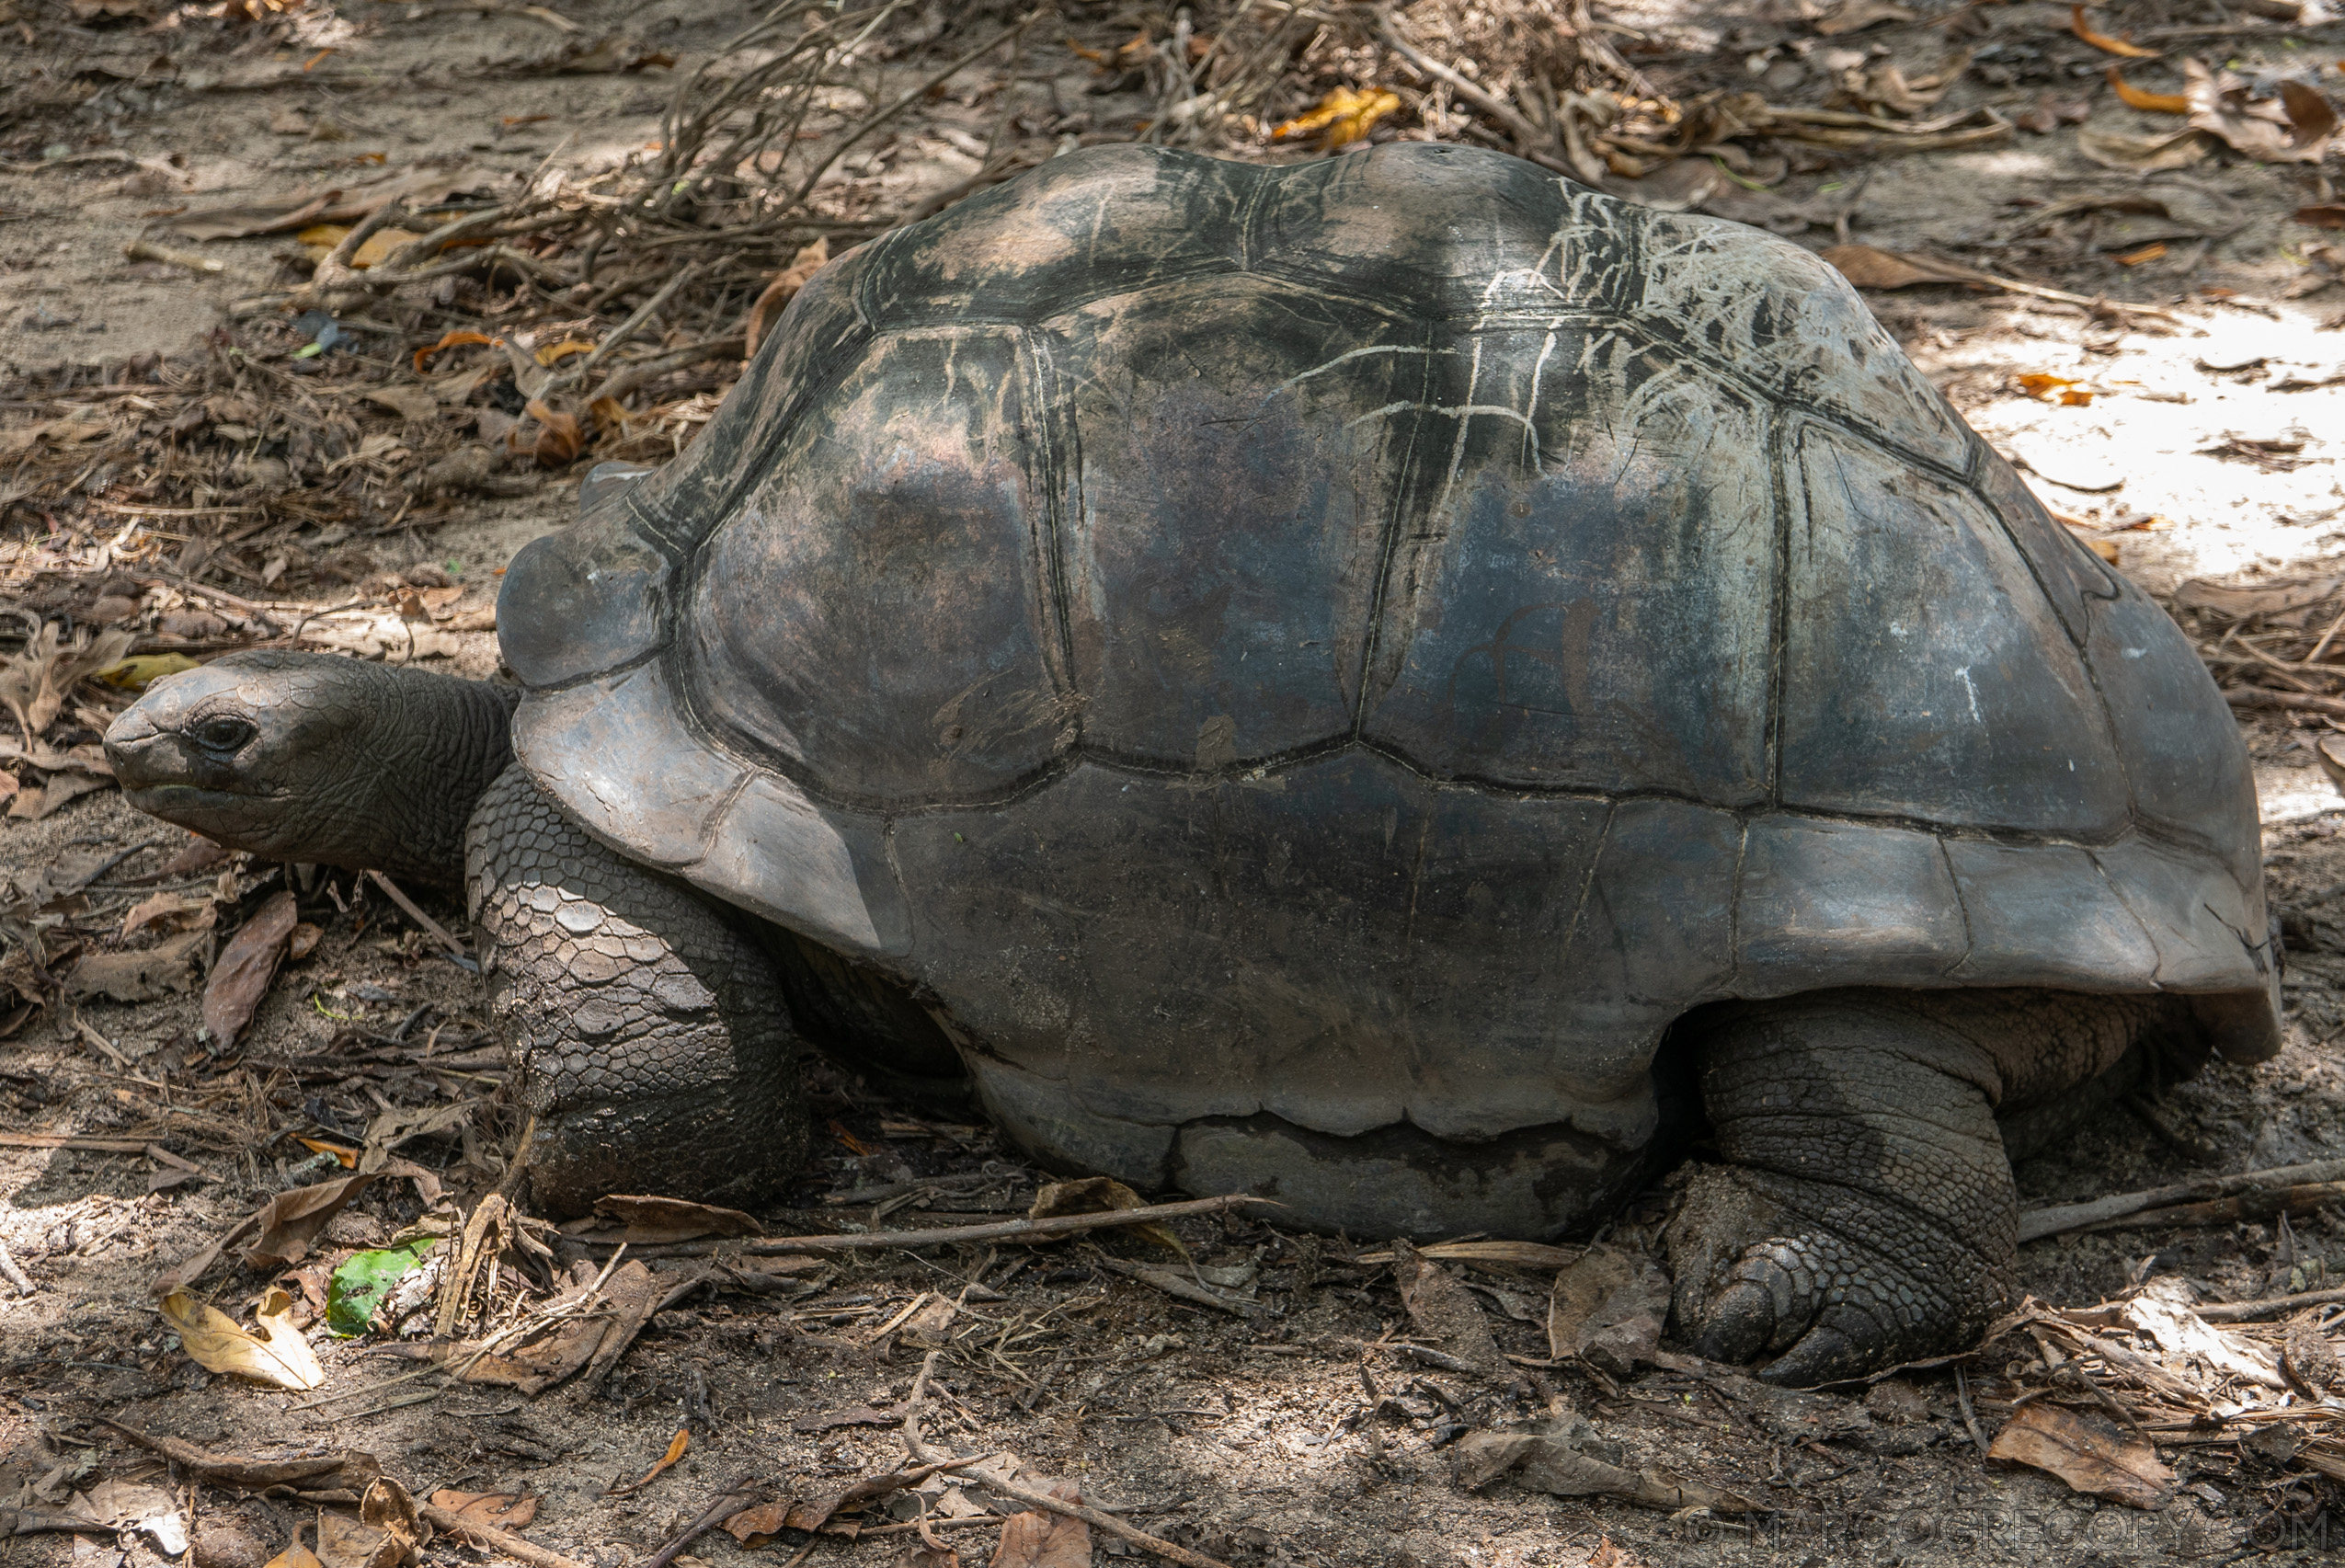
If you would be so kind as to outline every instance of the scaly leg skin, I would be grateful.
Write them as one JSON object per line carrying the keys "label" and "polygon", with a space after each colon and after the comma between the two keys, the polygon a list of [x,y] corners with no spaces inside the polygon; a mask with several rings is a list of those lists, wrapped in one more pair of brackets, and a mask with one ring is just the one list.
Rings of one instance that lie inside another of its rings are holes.
{"label": "scaly leg skin", "polygon": [[487,788],[471,820],[466,851],[468,903],[482,937],[493,1024],[505,1041],[524,1104],[536,1119],[527,1173],[535,1201],[556,1216],[584,1214],[606,1193],[654,1194],[738,1206],[772,1198],[799,1167],[808,1141],[788,1013],[769,958],[712,906],[682,885],[631,864],[592,840],[516,764]]}
{"label": "scaly leg skin", "polygon": [[1736,1008],[1722,1013],[1697,1048],[1700,1087],[1725,1165],[1698,1169],[1665,1234],[1677,1285],[1674,1310],[1679,1330],[1705,1357],[1740,1364],[1765,1360],[1759,1377],[1799,1386],[1846,1379],[1960,1345],[1984,1328],[2010,1299],[2016,1248],[2016,1190],[1992,1108],[2004,1088],[1995,1052],[1942,1016],[1934,999],[1847,990]]}
{"label": "scaly leg skin", "polygon": [[1720,1010],[1696,1048],[1700,1087],[1725,1165],[1698,1169],[1665,1234],[1676,1283],[1673,1312],[1679,1332],[1705,1357],[1736,1364],[1765,1360],[1759,1377],[1799,1387],[1855,1378],[1905,1360],[1967,1347],[2014,1299],[2017,1195],[1996,1108],[2046,1107],[2091,1086],[2138,1046],[2148,1059],[2189,1070],[2205,1056],[2203,1037],[2181,999],[1960,989],[1938,992],[1843,990]]}

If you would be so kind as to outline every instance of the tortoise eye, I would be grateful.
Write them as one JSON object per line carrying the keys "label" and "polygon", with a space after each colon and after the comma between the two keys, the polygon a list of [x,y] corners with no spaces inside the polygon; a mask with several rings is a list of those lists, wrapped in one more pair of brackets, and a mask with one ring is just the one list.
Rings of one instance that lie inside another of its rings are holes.
{"label": "tortoise eye", "polygon": [[251,739],[257,732],[255,725],[242,717],[222,715],[205,719],[195,727],[192,738],[205,750],[222,753],[234,752]]}

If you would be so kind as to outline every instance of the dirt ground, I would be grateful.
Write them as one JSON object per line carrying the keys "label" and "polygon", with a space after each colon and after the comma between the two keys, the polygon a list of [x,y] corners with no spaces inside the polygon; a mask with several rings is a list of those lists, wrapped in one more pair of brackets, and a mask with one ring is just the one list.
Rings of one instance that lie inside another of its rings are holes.
{"label": "dirt ground", "polygon": [[[0,817],[0,902],[50,940],[118,950],[124,916],[160,894],[218,895],[219,935],[288,885],[319,941],[282,969],[233,1051],[202,1044],[200,986],[130,1002],[67,992],[1,1019],[0,1133],[117,1142],[124,1150],[0,1145],[0,1238],[34,1288],[0,1288],[0,1510],[47,1508],[112,1476],[186,1489],[203,1568],[257,1568],[292,1544],[307,1505],[194,1483],[98,1424],[103,1419],[241,1456],[363,1448],[419,1499],[441,1489],[537,1497],[528,1539],[598,1568],[641,1562],[745,1476],[760,1499],[808,1496],[900,1462],[899,1423],[927,1347],[899,1319],[924,1296],[958,1301],[928,1403],[928,1439],[961,1454],[1006,1449],[1146,1531],[1232,1564],[2068,1563],[2318,1560],[2345,1542],[2345,1487],[2231,1439],[2169,1444],[2172,1500],[2144,1511],[2079,1494],[2042,1471],[1984,1462],[1945,1366],[1847,1391],[1822,1425],[1784,1425],[1699,1373],[1652,1366],[1620,1379],[1549,1357],[1547,1269],[1453,1263],[1525,1379],[1515,1391],[1411,1358],[1409,1320],[1375,1238],[1314,1238],[1241,1215],[1185,1218],[1172,1227],[1224,1304],[1198,1306],[1130,1276],[1171,1255],[1136,1238],[852,1256],[747,1292],[715,1276],[655,1316],[607,1378],[540,1393],[412,1377],[414,1336],[310,1333],[326,1381],[303,1395],[205,1373],[155,1312],[153,1281],[281,1191],[333,1173],[299,1137],[356,1142],[383,1116],[474,1106],[405,1149],[465,1210],[500,1181],[509,1138],[478,979],[361,880],[274,865],[174,864],[191,841],[98,788],[34,819]],[[1956,74],[1916,119],[1987,109],[2020,128],[1991,141],[1902,155],[1789,141],[1764,168],[1703,156],[1607,185],[1623,196],[1770,221],[1802,243],[1931,256],[2070,298],[1934,282],[1868,293],[1875,311],[1967,418],[2024,468],[2044,501],[2158,596],[2196,579],[2254,587],[2345,574],[2345,290],[2333,233],[2291,216],[2336,204],[2336,159],[2261,163],[2218,146],[2171,170],[2115,168],[2084,148],[2182,124],[2125,107],[2105,77],[2180,93],[2185,52],[2259,84],[2293,72],[2345,103],[2345,27],[2292,25],[2271,6],[2143,3],[2096,9],[2094,28],[2159,40],[2163,60],[2097,50],[2054,5],[1881,6],[1876,26],[1829,27],[1870,2],[1646,0],[1596,8],[1604,38],[1675,102],[1728,91],[1821,107],[1851,76]],[[290,386],[296,336],[252,302],[307,266],[290,233],[197,244],[161,229],[177,213],[429,171],[491,193],[619,166],[658,140],[672,87],[761,11],[737,3],[441,4],[0,0],[0,433],[109,387],[172,391],[168,368],[248,355]],[[2289,931],[2286,1050],[2260,1068],[2218,1067],[2109,1116],[2019,1173],[2022,1209],[2345,1155],[2345,801],[2316,749],[2338,729],[2315,708],[2241,713],[2258,769],[2271,896]],[[363,492],[335,516],[296,508],[195,556],[187,580],[243,600],[317,607],[426,587],[433,663],[492,675],[496,575],[518,547],[568,518],[590,452],[577,463],[511,464],[500,495]],[[987,175],[1004,147],[1131,137],[1161,108],[1155,80],[1115,52],[1191,25],[1187,10],[1066,2],[1000,63],[934,95],[863,145],[838,212],[902,214]],[[1024,1214],[1042,1176],[968,1116],[898,1105],[814,1061],[818,1151],[794,1207],[757,1216],[770,1236]],[[0,593],[33,624],[120,569],[95,554],[137,516],[174,558],[275,480],[303,482],[303,449],[216,437],[218,472],[120,503],[149,470],[0,477]],[[2022,1249],[2022,1285],[2044,1302],[2080,1308],[2165,1278],[2213,1303],[2323,1288],[2345,1269],[2345,1207],[2294,1217],[2053,1238]],[[1630,1467],[1659,1468],[1763,1502],[1750,1517],[1456,1482],[1451,1450],[1468,1429],[1568,1408],[1588,1418]],[[917,1530],[742,1545],[701,1534],[680,1564],[921,1562]],[[379,1180],[328,1225],[295,1284],[428,1217],[415,1183]],[[0,1536],[0,1568],[154,1568],[152,1536],[92,1530]],[[444,329],[496,323],[478,297],[422,303],[346,358],[386,375]],[[1376,134],[1491,139],[1422,72]],[[995,1551],[990,1505],[938,1483],[925,1500],[971,1568]],[[446,406],[401,440],[493,440],[519,410]],[[2012,1407],[2022,1368],[1976,1361],[1962,1384],[1990,1433]],[[1460,6],[1441,14],[1465,40],[1572,11]],[[234,1313],[274,1276],[228,1263],[202,1288]],[[1668,1196],[1660,1187],[1632,1204],[1607,1239],[1649,1245]],[[921,46],[981,23],[932,4],[909,20]],[[141,240],[218,261],[216,272],[124,253]],[[1244,156],[1321,156],[1254,126]],[[463,938],[462,907],[418,890],[423,913]],[[684,1426],[692,1441],[675,1467],[633,1489]],[[444,1534],[423,1550],[440,1565],[484,1558]],[[1335,33],[1339,11],[1265,6]],[[552,1268],[609,1253],[565,1242]],[[51,742],[87,744],[69,709]],[[909,1523],[911,1493],[870,1521]],[[670,408],[713,390],[675,381]]]}

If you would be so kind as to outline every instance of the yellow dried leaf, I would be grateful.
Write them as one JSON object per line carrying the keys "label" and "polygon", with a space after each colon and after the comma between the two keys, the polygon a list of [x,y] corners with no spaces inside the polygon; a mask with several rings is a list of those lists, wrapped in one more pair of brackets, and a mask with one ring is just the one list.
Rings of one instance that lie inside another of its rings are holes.
{"label": "yellow dried leaf", "polygon": [[572,338],[542,347],[534,350],[534,359],[539,365],[549,368],[570,355],[592,352],[595,345],[583,340]]}
{"label": "yellow dried leaf", "polygon": [[211,1372],[243,1376],[272,1386],[293,1391],[310,1391],[322,1385],[325,1376],[313,1350],[290,1321],[291,1299],[283,1289],[272,1288],[267,1293],[255,1315],[262,1334],[250,1333],[221,1311],[183,1290],[174,1290],[162,1300],[159,1310],[177,1333],[189,1356]]}
{"label": "yellow dried leaf", "polygon": [[2041,400],[2072,406],[2089,406],[2095,392],[2072,379],[2043,373],[2030,373],[2018,376],[2015,380],[2022,391]]}
{"label": "yellow dried leaf", "polygon": [[97,670],[93,678],[108,685],[125,690],[143,690],[152,681],[163,676],[198,668],[198,661],[182,653],[166,652],[126,658]]}
{"label": "yellow dried leaf", "polygon": [[1311,110],[1274,129],[1273,139],[1283,139],[1319,131],[1322,148],[1333,151],[1365,138],[1376,123],[1401,107],[1398,95],[1387,89],[1358,89],[1341,85],[1328,93]]}
{"label": "yellow dried leaf", "polygon": [[[365,269],[380,263],[404,246],[422,236],[406,230],[392,227],[377,231],[360,245],[349,264],[356,269]],[[349,232],[349,225],[320,224],[303,230],[295,236],[313,262],[325,259]]]}

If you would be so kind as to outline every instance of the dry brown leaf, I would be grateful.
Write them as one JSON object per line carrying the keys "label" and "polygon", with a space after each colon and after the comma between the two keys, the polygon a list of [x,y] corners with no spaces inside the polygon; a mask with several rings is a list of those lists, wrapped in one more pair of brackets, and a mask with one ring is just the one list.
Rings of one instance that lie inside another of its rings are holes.
{"label": "dry brown leaf", "polygon": [[1274,141],[1318,132],[1321,150],[1333,151],[1365,139],[1378,121],[1401,108],[1401,97],[1390,90],[1373,87],[1360,89],[1340,85],[1327,93],[1318,104],[1302,115],[1278,125],[1271,133]]}
{"label": "dry brown leaf", "polygon": [[724,1519],[721,1526],[745,1548],[755,1550],[770,1544],[788,1525],[789,1516],[798,1505],[785,1500],[760,1505],[740,1511]]}
{"label": "dry brown leaf", "polygon": [[1819,254],[1858,288],[1893,290],[1922,284],[1962,281],[1960,278],[1921,258],[1861,245],[1846,245],[1828,247]]}
{"label": "dry brown leaf", "polygon": [[1648,1257],[1597,1243],[1555,1276],[1546,1324],[1552,1357],[1579,1357],[1615,1378],[1629,1378],[1638,1365],[1652,1361],[1669,1303],[1669,1281]]}
{"label": "dry brown leaf", "polygon": [[215,1051],[230,1048],[250,1022],[266,993],[298,920],[297,901],[292,891],[279,891],[244,923],[221,955],[207,983],[202,1007],[203,1028]]}
{"label": "dry brown leaf", "polygon": [[89,636],[78,634],[70,645],[63,640],[60,624],[44,622],[21,651],[0,661],[0,703],[15,718],[28,744],[35,743],[58,715],[75,684],[126,658],[138,635],[130,630],[105,630]]}
{"label": "dry brown leaf", "polygon": [[30,790],[19,789],[11,802],[7,814],[11,818],[37,820],[45,818],[73,799],[109,787],[112,779],[73,773],[53,773],[44,785]]}
{"label": "dry brown leaf", "polygon": [[2160,52],[2136,45],[2125,40],[2100,33],[2091,28],[2087,18],[2087,8],[2082,5],[2074,5],[2071,13],[2071,29],[2077,38],[2089,45],[2105,52],[2129,58],[2156,58]]}
{"label": "dry brown leaf", "polygon": [[323,1385],[324,1374],[312,1349],[290,1322],[291,1299],[281,1288],[268,1291],[255,1315],[261,1330],[259,1336],[246,1331],[225,1314],[180,1289],[165,1296],[159,1310],[179,1336],[189,1356],[211,1372],[241,1376],[290,1391],[308,1391]]}
{"label": "dry brown leaf", "polygon": [[1458,1279],[1440,1265],[1422,1258],[1406,1242],[1394,1242],[1394,1272],[1401,1297],[1413,1322],[1422,1333],[1438,1340],[1442,1350],[1473,1366],[1481,1375],[1505,1381],[1516,1376],[1499,1350],[1481,1305]]}
{"label": "dry brown leaf", "polygon": [[576,459],[584,445],[584,437],[576,417],[566,412],[555,411],[540,400],[531,399],[525,406],[525,411],[543,427],[532,448],[532,455],[540,466],[551,468],[566,466]]}
{"label": "dry brown leaf", "polygon": [[383,1529],[367,1522],[321,1509],[317,1523],[317,1552],[324,1568],[395,1568],[406,1556],[404,1544]]}
{"label": "dry brown leaf", "polygon": [[[2164,258],[2168,253],[2169,246],[2162,239],[2142,246],[2137,249],[2117,254],[2114,258],[2121,266],[2133,267]],[[2082,400],[2089,402],[2089,393]]]}
{"label": "dry brown leaf", "polygon": [[753,357],[783,310],[829,258],[829,237],[821,236],[797,251],[789,266],[778,272],[752,303],[745,323],[744,358]]}
{"label": "dry brown leaf", "polygon": [[520,1530],[533,1521],[539,1502],[536,1496],[508,1494],[483,1494],[444,1489],[434,1492],[429,1500],[434,1506],[445,1509],[468,1521],[507,1530]]}
{"label": "dry brown leaf", "polygon": [[[1010,1516],[1004,1522],[990,1561],[991,1568],[1089,1568],[1093,1560],[1090,1530],[1085,1521],[1042,1510],[1027,1510]],[[1081,1501],[1071,1482],[1050,1489],[1062,1501],[1072,1503]]]}
{"label": "dry brown leaf", "polygon": [[415,384],[395,384],[368,389],[362,395],[365,401],[407,419],[428,419],[435,417],[440,402],[432,388]]}
{"label": "dry brown leaf", "polygon": [[2345,201],[2311,204],[2298,208],[2293,215],[2295,222],[2316,227],[2327,229],[2345,229]]}
{"label": "dry brown leaf", "polygon": [[368,1568],[396,1568],[419,1562],[421,1545],[430,1538],[430,1528],[418,1515],[411,1496],[400,1483],[387,1476],[379,1476],[369,1485],[360,1501],[360,1522],[383,1533],[386,1545],[373,1555]]}
{"label": "dry brown leaf", "polygon": [[208,895],[201,898],[163,890],[134,905],[125,915],[119,934],[123,941],[150,925],[166,932],[210,928],[217,920],[217,906]]}
{"label": "dry brown leaf", "polygon": [[374,1179],[376,1172],[362,1172],[277,1194],[254,1217],[260,1234],[244,1253],[246,1262],[255,1267],[284,1268],[299,1262],[329,1220]]}
{"label": "dry brown leaf", "polygon": [[2185,167],[2203,160],[2213,149],[2213,140],[2195,128],[2152,137],[2132,137],[2080,127],[2076,140],[2077,149],[2088,158],[2105,166],[2133,172],[2159,172]]}
{"label": "dry brown leaf", "polygon": [[[1029,1210],[1029,1219],[1104,1212],[1117,1212],[1145,1207],[1147,1202],[1127,1185],[1110,1177],[1097,1176],[1042,1185]],[[1186,1258],[1187,1250],[1167,1225],[1159,1222],[1127,1227],[1128,1231]]]}
{"label": "dry brown leaf", "polygon": [[266,1568],[325,1568],[320,1560],[297,1539],[285,1550],[266,1564]]}
{"label": "dry brown leaf", "polygon": [[102,996],[126,1002],[143,1001],[187,990],[191,982],[190,964],[210,938],[207,931],[196,930],[167,940],[152,948],[132,952],[86,954],[64,981],[64,995],[70,1000],[89,996]]}
{"label": "dry brown leaf", "polygon": [[[360,270],[376,266],[422,235],[395,226],[378,230],[361,242],[348,264]],[[295,236],[314,262],[324,260],[349,233],[349,225],[320,224],[303,230]]]}
{"label": "dry brown leaf", "polygon": [[2183,61],[2191,126],[2216,136],[2234,150],[2262,162],[2317,163],[2323,159],[2339,124],[2336,111],[2318,92],[2298,82],[2282,81],[2276,98],[2252,98],[2249,83],[2230,71],[2216,74],[2194,58]]}
{"label": "dry brown leaf", "polygon": [[1827,36],[1836,36],[1859,30],[1886,21],[1913,21],[1916,15],[1914,11],[1891,0],[1845,0],[1832,14],[1813,23],[1815,32]]}
{"label": "dry brown leaf", "polygon": [[2143,1509],[2159,1509],[2170,1497],[2175,1477],[2146,1441],[2129,1434],[2107,1418],[2040,1401],[2019,1410],[1989,1446],[1988,1459],[2030,1466],[2052,1473],[2075,1491]]}

